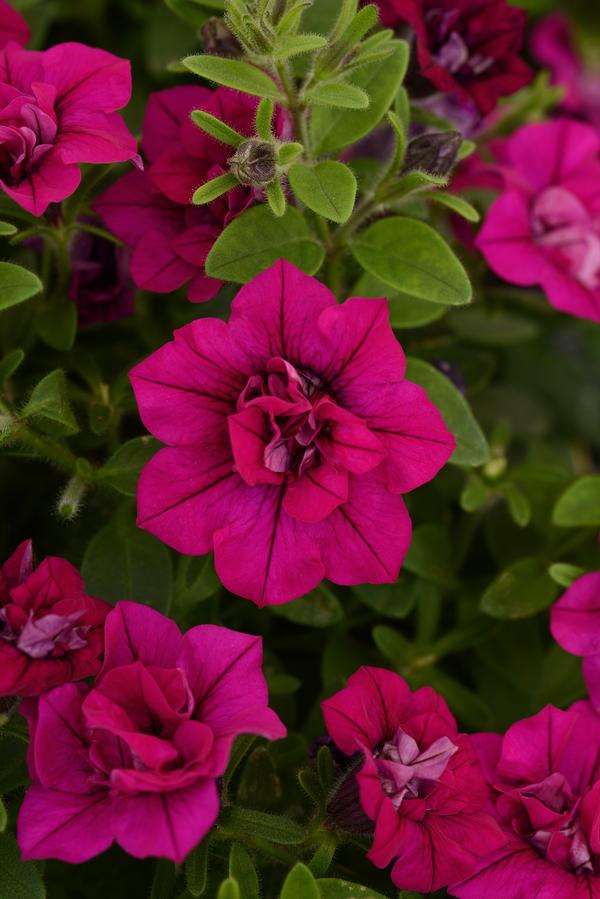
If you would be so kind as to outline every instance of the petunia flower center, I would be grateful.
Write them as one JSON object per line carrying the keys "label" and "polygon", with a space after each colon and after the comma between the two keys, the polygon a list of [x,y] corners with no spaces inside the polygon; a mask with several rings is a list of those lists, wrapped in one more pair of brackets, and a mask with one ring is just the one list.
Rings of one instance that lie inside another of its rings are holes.
{"label": "petunia flower center", "polygon": [[594,221],[579,199],[570,191],[562,187],[550,187],[543,191],[534,201],[531,211],[531,226],[535,243],[544,250],[553,263],[573,277],[586,288],[593,290],[600,289],[600,222]]}
{"label": "petunia flower center", "polygon": [[328,429],[327,410],[332,401],[325,392],[322,379],[312,372],[298,368],[277,356],[269,361],[266,373],[254,375],[249,379],[238,401],[237,407],[240,412],[250,407],[258,409],[263,413],[266,430],[263,459],[264,467],[273,473],[298,477],[306,470],[318,464],[320,460],[319,437],[326,435]]}
{"label": "petunia flower center", "polygon": [[469,46],[466,38],[460,28],[460,11],[455,9],[447,11],[434,8],[427,13],[425,17],[434,58],[436,63],[452,74],[464,79],[473,78],[481,75],[495,63],[493,58],[472,50]]}
{"label": "petunia flower center", "polygon": [[383,790],[391,799],[395,809],[399,808],[404,799],[426,798],[434,785],[443,775],[450,759],[459,748],[447,737],[443,736],[434,741],[428,748],[422,751],[416,741],[400,727],[393,740],[385,743],[375,759],[378,772]]}
{"label": "petunia flower center", "polygon": [[90,626],[77,624],[84,612],[80,611],[67,615],[49,614],[34,618],[32,614],[28,616],[16,607],[8,606],[0,610],[0,638],[14,646],[30,658],[35,660],[59,657],[71,651],[81,649],[87,645],[87,634]]}
{"label": "petunia flower center", "polygon": [[0,164],[0,178],[6,185],[13,186],[18,184],[37,168],[43,156],[53,147],[57,132],[57,121],[53,106],[55,95],[54,89],[43,85],[32,85],[32,94],[24,94],[9,85],[2,85],[0,96]]}
{"label": "petunia flower center", "polygon": [[514,818],[513,825],[519,834],[526,837],[537,851],[547,860],[577,874],[598,873],[596,862],[586,833],[580,818],[580,799],[573,795],[563,775],[555,773],[539,783],[520,791],[520,799],[523,805],[523,816]]}

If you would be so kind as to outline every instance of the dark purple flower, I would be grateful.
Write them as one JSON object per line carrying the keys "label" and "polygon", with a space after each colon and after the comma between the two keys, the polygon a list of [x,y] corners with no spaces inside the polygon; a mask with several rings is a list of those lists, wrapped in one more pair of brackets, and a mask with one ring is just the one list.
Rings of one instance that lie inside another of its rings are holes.
{"label": "dark purple flower", "polygon": [[102,237],[84,232],[80,232],[73,243],[71,251],[71,279],[69,295],[79,309],[79,324],[83,326],[114,321],[131,315],[134,310],[135,287],[129,273],[130,250]]}

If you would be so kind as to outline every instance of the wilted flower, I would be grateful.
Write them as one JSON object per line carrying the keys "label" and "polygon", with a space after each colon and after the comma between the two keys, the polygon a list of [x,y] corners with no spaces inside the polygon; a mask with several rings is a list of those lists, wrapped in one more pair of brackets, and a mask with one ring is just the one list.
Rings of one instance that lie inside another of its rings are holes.
{"label": "wilted flower", "polygon": [[117,111],[128,103],[131,96],[131,75],[129,62],[104,51],[76,43],[59,44],[43,52],[27,51],[11,42],[0,54],[0,83],[2,87],[2,152],[0,156],[0,188],[25,209],[37,216],[42,215],[50,203],[63,200],[76,190],[81,180],[79,164],[120,162],[137,159],[137,144]]}
{"label": "wilted flower", "polygon": [[9,42],[13,41],[21,45],[25,45],[28,41],[30,37],[30,30],[28,24],[21,14],[16,10],[5,0],[0,0],[0,49],[6,46]]}
{"label": "wilted flower", "polygon": [[275,150],[272,144],[257,138],[244,141],[237,149],[235,153],[229,160],[229,166],[232,173],[244,186],[259,186],[269,184],[274,180],[276,172],[276,163]]}
{"label": "wilted flower", "polygon": [[595,899],[600,893],[600,843],[598,833],[600,786],[598,766],[598,749],[600,745],[600,718],[587,702],[579,702],[566,711],[549,706],[536,715],[515,723],[503,737],[496,734],[478,734],[471,739],[480,757],[490,792],[490,807],[507,838],[506,844],[481,861],[476,872],[449,889],[449,893],[461,899],[531,899]]}
{"label": "wilted flower", "polygon": [[560,105],[565,112],[578,116],[588,121],[596,127],[600,128],[600,66],[587,65],[582,55],[576,48],[572,26],[567,16],[561,13],[557,13],[544,17],[535,27],[532,37],[532,51],[537,60],[551,71],[552,83],[564,89],[566,93]]}
{"label": "wilted flower", "polygon": [[598,157],[600,140],[594,129],[588,125],[565,119],[524,126],[513,136],[502,142],[502,160],[495,170],[504,182],[504,192],[491,206],[476,242],[492,270],[509,283],[541,286],[552,305],[565,313],[600,321],[600,164]]}
{"label": "wilted flower", "polygon": [[[190,112],[195,109],[206,110],[249,138],[253,133],[258,99],[223,87],[213,91],[200,86],[181,86],[151,94],[144,120],[142,147],[148,164],[144,172],[132,172],[122,177],[95,201],[94,208],[109,229],[132,248],[131,274],[137,286],[158,293],[169,293],[188,283],[188,298],[195,302],[211,300],[222,286],[222,282],[206,276],[203,266],[212,246],[227,224],[255,201],[256,193],[252,188],[236,187],[206,206],[191,206],[192,195],[200,185],[228,171],[232,148],[219,142],[202,131],[191,121]],[[276,131],[281,131],[283,119],[280,114],[276,118]]]}
{"label": "wilted flower", "polygon": [[142,605],[123,601],[110,614],[106,623],[106,659],[92,690],[76,684],[54,689],[35,706],[26,707],[31,737],[29,765],[33,783],[24,800],[18,819],[18,839],[24,858],[55,858],[78,864],[102,852],[115,842],[136,859],[160,855],[180,864],[213,825],[220,811],[216,779],[224,774],[235,737],[246,732],[274,739],[285,737],[286,729],[268,705],[267,685],[261,670],[262,639],[212,625],[197,626],[183,636],[173,621]]}
{"label": "wilted flower", "polygon": [[438,177],[448,177],[454,166],[463,140],[461,133],[451,131],[443,132],[430,132],[417,136],[410,141],[407,147],[403,167],[403,172],[409,172],[415,170],[425,172]]}
{"label": "wilted flower", "polygon": [[206,54],[236,58],[242,56],[244,51],[236,37],[220,16],[212,16],[201,26],[201,34],[203,45],[203,49]]}
{"label": "wilted flower", "polygon": [[583,673],[592,704],[600,710],[600,572],[591,572],[580,577],[571,585],[551,609],[551,631],[558,644],[569,653],[583,657]]}
{"label": "wilted flower", "polygon": [[511,94],[525,86],[531,78],[531,71],[518,55],[523,45],[526,20],[526,12],[509,6],[505,0],[378,0],[383,24],[391,28],[407,22],[415,31],[419,72],[444,93],[455,94],[472,100],[484,116],[490,113],[496,105],[499,98]]}
{"label": "wilted flower", "polygon": [[326,726],[338,747],[349,756],[362,752],[365,761],[356,775],[362,809],[374,823],[374,841],[367,857],[381,869],[393,862],[392,879],[397,888],[432,892],[473,871],[481,858],[505,842],[497,825],[484,811],[487,787],[468,736],[458,732],[456,722],[442,697],[429,687],[412,692],[399,675],[384,669],[364,667],[349,678],[347,687],[321,703]]}
{"label": "wilted flower", "polygon": [[99,671],[103,644],[104,621],[111,608],[108,604],[85,594],[83,581],[76,569],[64,559],[47,557],[38,567],[34,567],[31,541],[24,541],[0,569],[0,696],[37,696],[57,685],[82,679]]}
{"label": "wilted flower", "polygon": [[69,294],[78,307],[79,324],[83,326],[114,321],[131,315],[134,310],[135,287],[129,274],[130,251],[101,236],[81,231],[73,242],[70,255],[71,263],[71,278]]}
{"label": "wilted flower", "polygon": [[441,417],[420,387],[404,380],[405,356],[391,329],[386,300],[354,298],[339,306],[330,290],[282,260],[241,289],[233,302],[230,323],[204,317],[181,329],[170,342],[131,371],[131,380],[145,426],[167,445],[143,468],[138,491],[138,523],[183,554],[198,555],[214,550],[217,571],[225,586],[260,605],[287,602],[309,591],[325,577],[341,584],[394,582],[410,540],[410,521],[401,495],[430,480],[447,461],[455,444]]}

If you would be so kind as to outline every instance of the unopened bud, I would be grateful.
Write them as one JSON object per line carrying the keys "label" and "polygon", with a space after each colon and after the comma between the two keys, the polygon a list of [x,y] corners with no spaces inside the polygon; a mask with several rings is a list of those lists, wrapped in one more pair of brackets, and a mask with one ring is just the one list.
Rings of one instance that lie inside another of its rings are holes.
{"label": "unopened bud", "polygon": [[204,52],[209,55],[215,55],[233,58],[241,57],[243,54],[243,49],[236,37],[223,20],[222,18],[215,16],[207,20],[201,28],[201,36],[203,43]]}
{"label": "unopened bud", "polygon": [[348,758],[332,790],[327,807],[327,820],[331,828],[344,832],[360,835],[372,835],[374,825],[362,808],[356,775],[364,763],[363,753],[357,753],[353,756]]}
{"label": "unopened bud", "polygon": [[274,145],[257,138],[252,138],[240,144],[234,156],[229,159],[230,170],[240,183],[247,186],[265,186],[274,181],[276,174],[276,157]]}
{"label": "unopened bud", "polygon": [[87,488],[86,484],[77,474],[71,478],[60,496],[57,503],[57,511],[59,516],[63,519],[68,521],[74,519],[80,510],[83,498]]}
{"label": "unopened bud", "polygon": [[427,133],[419,136],[410,141],[407,148],[402,173],[403,174],[416,170],[440,177],[446,177],[451,171],[456,161],[458,152],[463,140],[462,135],[458,132],[450,131]]}

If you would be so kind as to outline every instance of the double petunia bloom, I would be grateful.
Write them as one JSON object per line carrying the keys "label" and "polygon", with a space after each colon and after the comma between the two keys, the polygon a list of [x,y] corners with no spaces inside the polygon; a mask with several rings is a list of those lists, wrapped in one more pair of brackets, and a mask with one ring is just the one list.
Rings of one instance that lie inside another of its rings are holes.
{"label": "double petunia bloom", "polygon": [[80,573],[68,562],[62,558],[48,557],[35,568],[31,541],[25,541],[0,568],[0,696],[37,696],[67,681],[76,681],[98,673],[101,663],[104,623],[111,606],[86,594]]}
{"label": "double petunia bloom", "polygon": [[62,43],[42,52],[26,50],[11,40],[0,52],[0,140],[3,146],[0,161],[0,188],[28,212],[40,217],[51,203],[62,201],[76,190],[81,181],[80,164],[137,161],[137,143],[117,111],[129,102],[132,89],[130,63],[107,52],[78,43]]}
{"label": "double petunia bloom", "polygon": [[268,705],[267,687],[262,671],[262,639],[208,624],[197,627],[182,635],[174,622],[144,606],[123,601],[109,614],[106,624],[104,665],[92,688],[68,683],[49,692],[36,703],[23,703],[30,730],[29,768],[32,781],[18,818],[18,839],[24,858],[55,858],[78,864],[102,852],[115,841],[133,857],[160,856],[181,863],[214,824],[220,808],[217,780],[226,770],[233,741],[240,734],[257,734],[274,740],[285,736],[286,729]]}
{"label": "double petunia bloom", "polygon": [[217,572],[227,588],[261,605],[286,602],[312,590],[325,577],[339,584],[394,582],[410,541],[411,525],[402,495],[429,481],[447,461],[456,445],[438,412],[421,388],[405,379],[405,356],[391,329],[386,300],[353,298],[340,306],[327,288],[283,260],[242,288],[233,302],[230,321],[199,319],[175,333],[174,339],[132,370],[131,379],[144,425],[166,445],[143,469],[138,488],[138,524],[183,554],[196,555],[214,551]]}
{"label": "double petunia bloom", "polygon": [[393,863],[391,877],[399,889],[433,892],[471,873],[486,855],[504,844],[505,839],[495,821],[485,810],[487,790],[479,762],[467,735],[459,733],[455,720],[442,697],[428,686],[412,692],[400,676],[384,669],[364,667],[349,678],[347,687],[322,703],[322,708],[327,728],[337,747],[350,758],[359,752],[363,761],[356,778],[361,807],[374,824],[374,840],[367,857],[381,869]]}

